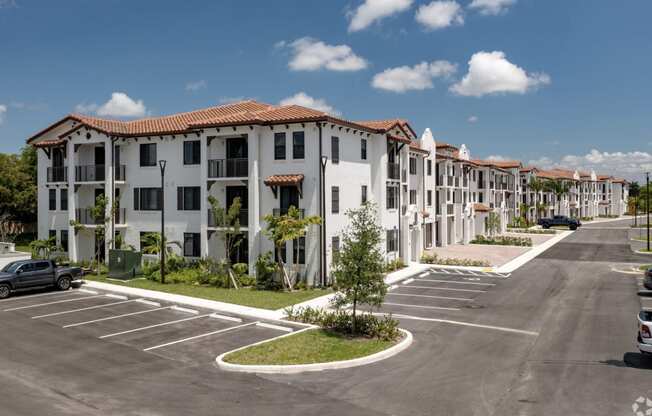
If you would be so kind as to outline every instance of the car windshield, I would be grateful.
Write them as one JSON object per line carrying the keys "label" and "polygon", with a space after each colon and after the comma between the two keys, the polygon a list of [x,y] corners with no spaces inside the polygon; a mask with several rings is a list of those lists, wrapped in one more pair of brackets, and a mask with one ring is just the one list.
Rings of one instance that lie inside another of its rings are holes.
{"label": "car windshield", "polygon": [[19,261],[15,261],[6,265],[1,271],[4,272],[11,273],[15,273],[16,271],[23,263]]}

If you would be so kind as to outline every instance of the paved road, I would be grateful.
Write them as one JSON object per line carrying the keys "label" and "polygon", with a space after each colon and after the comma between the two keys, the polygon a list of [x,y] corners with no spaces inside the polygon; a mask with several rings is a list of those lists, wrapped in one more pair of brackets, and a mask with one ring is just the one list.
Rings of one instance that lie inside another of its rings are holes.
{"label": "paved road", "polygon": [[[164,334],[133,337],[116,342],[98,338],[99,332],[77,328],[61,328],[70,322],[58,315],[32,320],[37,308],[0,312],[0,340],[4,353],[0,358],[0,389],[4,394],[0,414],[15,415],[280,415],[610,415],[632,415],[631,404],[640,396],[652,397],[652,360],[643,360],[635,349],[636,314],[640,307],[635,276],[615,273],[610,269],[616,264],[645,262],[649,258],[631,254],[626,222],[583,228],[509,276],[450,276],[436,270],[394,290],[387,302],[412,306],[384,305],[384,311],[402,314],[402,326],[412,331],[417,339],[411,349],[389,360],[362,368],[291,376],[263,376],[223,373],[205,360],[221,345],[219,341],[200,340],[160,351],[143,351],[144,347],[160,342]],[[478,292],[449,290],[476,287]],[[54,304],[48,314],[56,313],[60,308]],[[33,300],[19,300],[19,304],[30,305]],[[413,297],[409,294],[424,294],[430,297]]]}

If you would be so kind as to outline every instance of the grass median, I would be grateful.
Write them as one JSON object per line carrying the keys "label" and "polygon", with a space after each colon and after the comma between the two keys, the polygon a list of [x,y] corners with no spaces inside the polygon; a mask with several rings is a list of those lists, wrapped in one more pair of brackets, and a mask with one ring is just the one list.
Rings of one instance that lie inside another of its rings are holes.
{"label": "grass median", "polygon": [[114,279],[109,279],[104,275],[86,275],[83,279],[118,285],[188,296],[210,300],[259,308],[273,310],[279,309],[328,294],[331,290],[317,289],[296,290],[292,292],[280,291],[258,290],[249,288],[229,289],[200,285],[168,283],[164,284],[142,278],[125,281]]}
{"label": "grass median", "polygon": [[244,365],[292,365],[322,363],[355,359],[366,356],[385,350],[400,341],[387,341],[376,338],[360,337],[350,337],[321,329],[312,329],[233,352],[224,357],[225,362]]}

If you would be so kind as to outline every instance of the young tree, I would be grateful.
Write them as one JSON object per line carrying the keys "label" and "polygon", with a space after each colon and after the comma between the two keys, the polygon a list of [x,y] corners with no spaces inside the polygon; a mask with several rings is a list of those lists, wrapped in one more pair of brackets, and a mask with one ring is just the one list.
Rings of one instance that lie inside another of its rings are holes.
{"label": "young tree", "polygon": [[[117,204],[114,202],[107,213],[108,199],[104,194],[97,196],[95,204],[90,210],[90,215],[94,222],[94,227],[90,228],[83,224],[75,220],[71,220],[70,223],[74,228],[75,233],[82,231],[89,231],[95,236],[95,242],[104,241],[106,234],[107,225],[114,217],[117,210]],[[99,244],[95,248],[95,252],[94,257],[96,261],[96,271],[99,276],[100,273],[100,264],[101,254],[105,247]]]}
{"label": "young tree", "polygon": [[309,226],[315,224],[320,224],[322,219],[318,216],[310,216],[303,219],[299,210],[295,206],[291,206],[286,214],[277,216],[271,215],[264,216],[264,220],[268,223],[265,233],[274,244],[278,260],[279,269],[283,275],[284,285],[291,290],[293,285],[285,267],[281,250],[284,248],[286,243],[304,237]]}
{"label": "young tree", "polygon": [[499,215],[495,212],[491,211],[488,215],[487,220],[487,229],[490,235],[491,236],[495,235],[497,232],[501,227],[501,219]]}
{"label": "young tree", "polygon": [[228,273],[234,288],[238,288],[237,282],[233,273],[230,259],[243,240],[242,233],[240,229],[240,218],[241,202],[239,197],[235,197],[231,205],[227,210],[223,208],[215,197],[209,195],[208,201],[211,206],[211,209],[219,235],[223,242],[225,251],[225,261],[228,267]]}
{"label": "young tree", "polygon": [[554,194],[557,200],[558,204],[558,213],[562,212],[561,211],[561,200],[563,196],[567,195],[570,191],[570,186],[567,182],[559,180],[550,180],[546,182],[546,190]]}
{"label": "young tree", "polygon": [[352,305],[352,332],[357,333],[357,321],[356,316],[358,305],[363,304],[377,307],[381,305],[388,289],[384,281],[384,258],[381,248],[383,229],[377,222],[377,213],[375,205],[368,202],[358,209],[348,210],[349,225],[342,235],[342,245],[337,256],[333,260],[333,274],[338,292],[332,302],[333,306],[340,308],[347,305]]}
{"label": "young tree", "polygon": [[41,258],[45,259],[49,259],[51,253],[59,248],[56,243],[56,237],[52,236],[47,239],[40,240],[36,240],[32,241],[29,245],[31,250],[32,258],[36,259]]}
{"label": "young tree", "polygon": [[531,178],[528,184],[528,188],[535,193],[535,199],[534,204],[536,208],[535,210],[536,220],[540,219],[539,200],[538,202],[539,197],[539,193],[545,189],[545,182],[537,178]]}

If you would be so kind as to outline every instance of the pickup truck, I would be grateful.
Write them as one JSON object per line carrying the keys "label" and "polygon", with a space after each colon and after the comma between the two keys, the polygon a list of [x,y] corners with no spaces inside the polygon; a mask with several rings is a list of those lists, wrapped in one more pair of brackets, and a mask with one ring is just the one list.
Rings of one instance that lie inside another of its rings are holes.
{"label": "pickup truck", "polygon": [[60,290],[67,290],[71,287],[80,285],[83,273],[80,267],[58,267],[53,260],[19,260],[10,263],[0,270],[0,299],[4,299],[10,296],[12,292],[42,287],[48,287],[53,286]]}
{"label": "pickup truck", "polygon": [[551,218],[543,218],[539,220],[538,224],[542,226],[542,228],[547,229],[553,226],[568,226],[570,230],[575,230],[582,225],[578,219],[560,215],[556,215]]}
{"label": "pickup truck", "polygon": [[644,354],[652,354],[652,311],[648,310],[644,310],[639,313],[638,318],[638,335],[637,340],[639,351]]}

